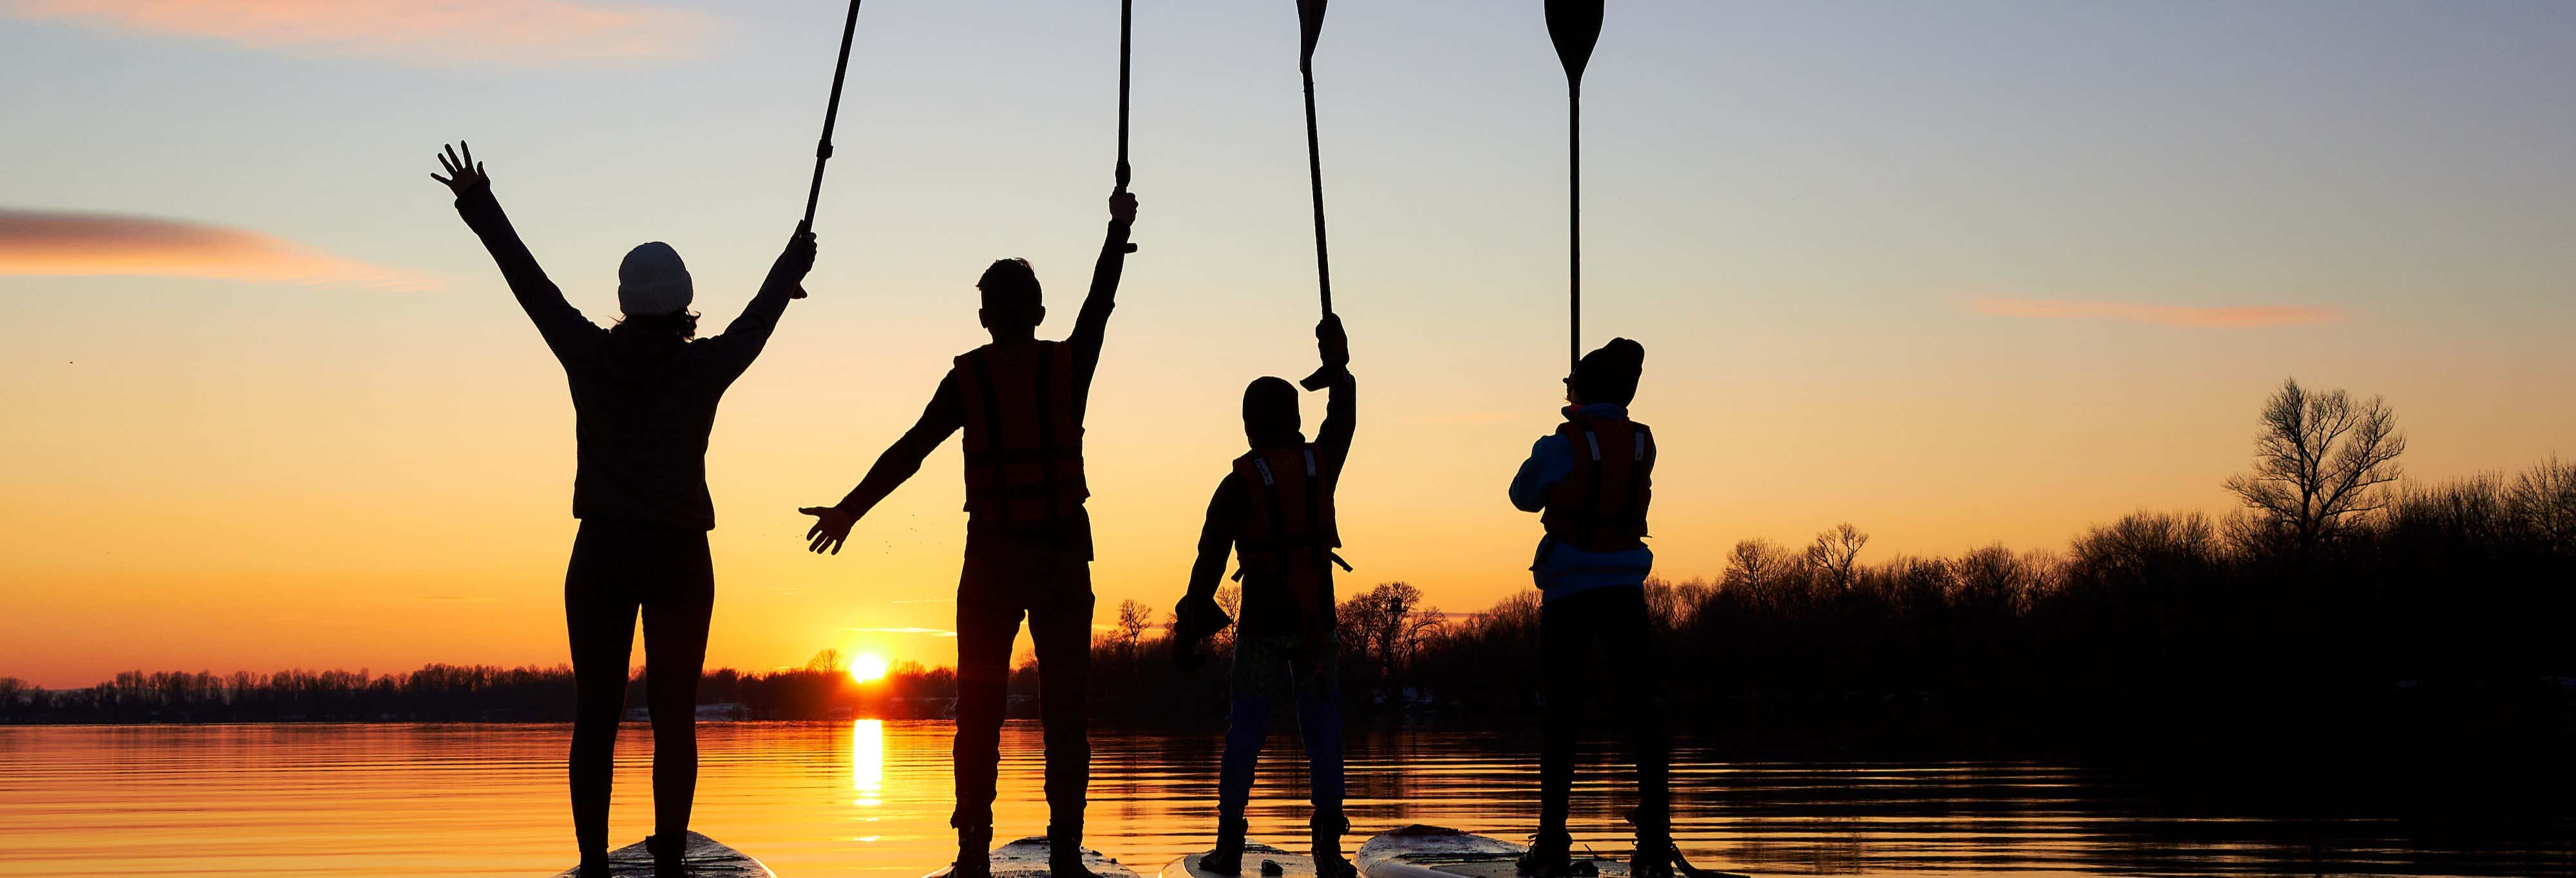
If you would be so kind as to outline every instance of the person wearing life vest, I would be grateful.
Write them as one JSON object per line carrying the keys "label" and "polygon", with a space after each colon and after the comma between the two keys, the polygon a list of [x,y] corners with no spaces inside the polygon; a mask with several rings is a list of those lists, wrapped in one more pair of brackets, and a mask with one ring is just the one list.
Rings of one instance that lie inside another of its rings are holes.
{"label": "person wearing life vest", "polygon": [[1292,699],[1310,765],[1312,853],[1323,878],[1354,874],[1340,850],[1340,836],[1349,829],[1342,810],[1344,785],[1338,693],[1332,567],[1341,563],[1333,498],[1355,433],[1355,381],[1347,370],[1348,346],[1338,316],[1327,315],[1316,330],[1324,367],[1309,381],[1329,388],[1325,419],[1311,444],[1301,434],[1296,388],[1284,379],[1266,376],[1251,383],[1243,398],[1243,417],[1250,450],[1235,459],[1209,504],[1186,597],[1176,609],[1177,637],[1185,648],[1228,623],[1214,598],[1229,552],[1240,555],[1243,594],[1230,678],[1231,706],[1218,787],[1219,840],[1200,866],[1220,874],[1239,874],[1247,827],[1244,815],[1273,703]]}
{"label": "person wearing life vest", "polygon": [[963,430],[967,540],[957,599],[958,715],[953,753],[956,805],[950,821],[960,834],[955,878],[988,878],[999,742],[1011,652],[1024,615],[1038,657],[1053,875],[1086,878],[1080,859],[1089,755],[1085,694],[1094,603],[1089,566],[1093,556],[1082,448],[1084,411],[1121,275],[1137,201],[1123,190],[1110,196],[1111,219],[1089,289],[1070,336],[1059,342],[1034,337],[1045,313],[1040,285],[1027,261],[996,260],[980,278],[981,320],[993,342],[957,357],[917,423],[881,455],[856,488],[835,505],[800,510],[819,519],[807,533],[810,551],[838,553],[856,522],[917,470],[924,458],[951,434]]}
{"label": "person wearing life vest", "polygon": [[1545,707],[1540,828],[1519,869],[1521,875],[1560,878],[1571,871],[1568,820],[1578,732],[1582,726],[1587,667],[1597,649],[1612,682],[1631,737],[1639,788],[1631,869],[1642,878],[1664,878],[1674,873],[1669,823],[1668,763],[1656,678],[1662,655],[1655,645],[1642,587],[1654,560],[1646,540],[1656,446],[1651,428],[1628,417],[1645,356],[1641,344],[1621,337],[1582,357],[1567,383],[1563,423],[1536,443],[1510,485],[1509,498],[1518,509],[1541,513],[1544,530],[1531,569],[1542,593],[1541,642]]}

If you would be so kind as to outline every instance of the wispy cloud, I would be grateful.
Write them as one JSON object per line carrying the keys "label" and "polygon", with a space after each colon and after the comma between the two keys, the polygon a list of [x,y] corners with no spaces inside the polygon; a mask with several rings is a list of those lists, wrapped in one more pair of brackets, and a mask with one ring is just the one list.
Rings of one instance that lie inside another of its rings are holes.
{"label": "wispy cloud", "polygon": [[424,289],[432,285],[418,275],[333,256],[261,233],[182,221],[121,215],[0,208],[0,275],[103,276],[161,276],[322,285],[340,284],[402,290]]}
{"label": "wispy cloud", "polygon": [[1967,307],[1981,313],[2001,316],[2052,319],[2097,319],[2204,328],[2247,328],[2336,322],[2344,318],[2340,311],[2323,307],[2272,305],[2221,307],[2185,307],[2099,301],[1985,298],[1968,300]]}
{"label": "wispy cloud", "polygon": [[430,65],[473,63],[526,67],[593,62],[627,63],[674,59],[692,54],[716,23],[698,12],[589,0],[14,0],[0,0],[17,17],[74,20],[106,28],[159,35],[218,39],[260,49],[284,49]]}
{"label": "wispy cloud", "polygon": [[956,633],[950,630],[924,627],[862,627],[846,629],[853,632],[902,634],[925,634],[940,637],[955,637]]}

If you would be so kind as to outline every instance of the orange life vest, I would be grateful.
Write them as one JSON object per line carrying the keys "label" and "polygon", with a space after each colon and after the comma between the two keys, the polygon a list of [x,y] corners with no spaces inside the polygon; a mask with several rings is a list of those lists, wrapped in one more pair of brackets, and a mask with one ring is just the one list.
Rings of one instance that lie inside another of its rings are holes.
{"label": "orange life vest", "polygon": [[1622,418],[1582,418],[1568,411],[1568,420],[1557,432],[1571,443],[1574,467],[1550,492],[1541,520],[1547,533],[1558,541],[1590,552],[1613,552],[1639,548],[1648,534],[1647,520],[1656,447],[1648,426]]}
{"label": "orange life vest", "polygon": [[1242,481],[1246,500],[1234,537],[1245,575],[1280,579],[1290,590],[1302,615],[1301,635],[1309,646],[1320,644],[1333,627],[1334,609],[1327,587],[1328,565],[1337,562],[1333,550],[1340,546],[1333,502],[1334,473],[1325,472],[1317,447],[1310,443],[1290,448],[1255,449],[1233,461],[1234,476]]}
{"label": "orange life vest", "polygon": [[999,355],[990,344],[955,358],[954,376],[963,396],[965,509],[973,520],[1032,521],[1069,515],[1080,509],[1088,493],[1083,471],[1082,428],[1078,414],[1070,347],[1055,341],[1034,341],[1012,356]]}

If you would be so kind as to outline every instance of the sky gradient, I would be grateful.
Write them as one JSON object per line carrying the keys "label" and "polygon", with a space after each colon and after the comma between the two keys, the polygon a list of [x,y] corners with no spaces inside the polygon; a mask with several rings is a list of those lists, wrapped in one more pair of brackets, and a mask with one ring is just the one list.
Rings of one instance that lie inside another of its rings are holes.
{"label": "sky gradient", "polygon": [[[2247,466],[2257,404],[2284,377],[2389,398],[2410,437],[2409,473],[2434,480],[2576,452],[2576,166],[2576,7],[2558,3],[1756,4],[1614,0],[1585,82],[1586,346],[1629,335],[1650,351],[1636,415],[1658,429],[1658,572],[1714,577],[1737,539],[1798,541],[1843,520],[1874,534],[1865,560],[1989,544],[2055,548],[2084,527],[2141,507],[2227,510],[2221,479]],[[572,416],[561,375],[431,173],[440,142],[469,139],[530,247],[585,314],[613,318],[616,260],[636,242],[667,240],[687,259],[711,328],[737,314],[799,213],[843,7],[836,2],[682,5],[599,0],[333,3],[0,0],[0,289],[18,324],[0,363],[1,674],[81,686],[121,669],[409,668],[424,662],[562,662],[559,592],[571,538]],[[1110,2],[883,2],[862,9],[809,290],[724,404],[709,454],[719,598],[709,661],[754,669],[796,663],[825,645],[945,664],[963,522],[954,442],[860,526],[838,558],[805,555],[797,506],[833,502],[918,413],[951,356],[981,342],[971,282],[998,255],[1034,261],[1065,332],[1097,245],[1114,152],[1117,12]],[[1449,610],[1475,610],[1521,587],[1538,524],[1503,501],[1512,468],[1554,421],[1564,352],[1564,84],[1535,2],[1336,4],[1315,59],[1336,290],[1362,386],[1361,428],[1340,502],[1354,585],[1407,579]],[[1102,622],[1125,597],[1167,608],[1180,594],[1205,498],[1242,444],[1236,401],[1249,378],[1311,369],[1314,283],[1293,3],[1144,3],[1136,7],[1132,160],[1143,213],[1088,418]]]}

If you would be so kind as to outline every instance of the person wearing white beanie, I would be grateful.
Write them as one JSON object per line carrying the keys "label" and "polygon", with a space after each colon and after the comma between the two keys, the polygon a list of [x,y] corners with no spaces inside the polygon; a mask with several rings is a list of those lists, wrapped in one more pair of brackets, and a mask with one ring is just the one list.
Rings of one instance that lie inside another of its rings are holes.
{"label": "person wearing white beanie", "polygon": [[618,301],[625,318],[603,329],[572,308],[520,240],[491,191],[490,179],[460,143],[440,156],[458,212],[486,246],[510,289],[565,370],[577,414],[578,463],[572,511],[582,521],[566,576],[564,599],[577,690],[569,769],[582,875],[607,875],[608,812],[614,741],[627,680],[632,632],[639,614],[643,620],[648,700],[653,719],[655,835],[646,838],[664,875],[678,874],[696,782],[695,701],[713,602],[713,571],[705,532],[715,526],[703,459],[719,398],[760,353],[815,258],[815,238],[800,226],[741,315],[718,336],[695,340],[692,279],[675,250],[660,241],[635,247],[619,267]]}

